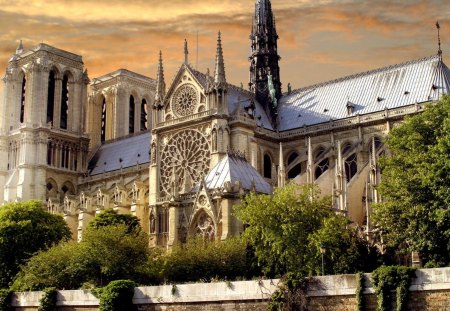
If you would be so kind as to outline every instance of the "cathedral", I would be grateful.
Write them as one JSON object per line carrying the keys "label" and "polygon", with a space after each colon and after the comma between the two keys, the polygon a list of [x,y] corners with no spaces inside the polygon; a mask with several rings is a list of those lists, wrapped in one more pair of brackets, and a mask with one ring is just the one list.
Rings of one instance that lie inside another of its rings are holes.
{"label": "cathedral", "polygon": [[330,196],[330,208],[344,214],[367,232],[371,232],[371,203],[381,200],[376,188],[380,180],[379,157],[388,152],[383,143],[385,137],[405,116],[420,113],[426,104],[438,100],[450,91],[450,70],[443,62],[441,50],[435,55],[294,90],[287,86],[287,91],[283,92],[277,45],[278,35],[270,0],[256,0],[250,38],[249,77],[248,88],[227,83],[221,34],[218,33],[214,72],[199,72],[190,65],[187,41],[184,46],[184,59],[171,85],[165,85],[163,58],[160,54],[156,80],[124,69],[90,79],[81,56],[42,43],[27,51],[21,43],[9,61],[4,78],[4,97],[0,104],[0,203],[36,199],[46,202],[49,212],[63,215],[71,230],[73,238],[80,240],[88,223],[105,208],[112,208],[121,213],[130,213],[138,217],[144,230],[150,235],[151,245],[168,247],[185,241],[188,237],[198,235],[210,240],[221,240],[241,234],[243,226],[233,215],[233,207],[248,192],[271,194],[275,187],[282,187],[288,182],[317,184],[322,194]]}

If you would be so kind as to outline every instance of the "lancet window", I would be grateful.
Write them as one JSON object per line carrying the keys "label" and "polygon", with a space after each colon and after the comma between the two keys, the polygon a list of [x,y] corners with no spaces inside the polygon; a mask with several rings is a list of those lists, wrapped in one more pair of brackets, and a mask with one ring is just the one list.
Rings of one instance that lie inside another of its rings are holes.
{"label": "lancet window", "polygon": [[60,122],[60,128],[63,129],[67,129],[68,127],[68,120],[69,100],[69,79],[67,75],[65,74],[62,81],[61,105]]}
{"label": "lancet window", "polygon": [[265,154],[263,160],[263,176],[266,178],[271,179],[272,177],[272,161],[271,157],[267,154]]}
{"label": "lancet window", "polygon": [[147,101],[144,99],[143,98],[141,104],[140,123],[140,131],[144,131],[148,129],[148,118],[147,105]]}
{"label": "lancet window", "polygon": [[102,106],[101,121],[101,141],[102,143],[105,142],[106,138],[106,134],[107,118],[107,111],[106,100],[103,96]]}
{"label": "lancet window", "polygon": [[327,158],[322,159],[324,156],[326,151],[324,147],[319,147],[319,148],[316,152],[315,161],[316,163],[319,162],[316,166],[315,171],[315,179],[319,178],[320,176],[328,170],[329,166],[329,159]]}
{"label": "lancet window", "polygon": [[52,69],[49,73],[48,81],[48,85],[47,106],[47,123],[49,123],[49,122],[53,123],[54,111],[55,91],[55,85],[56,87],[55,80],[55,73]]}
{"label": "lancet window", "polygon": [[133,95],[131,95],[129,101],[129,134],[133,134],[135,131],[135,125],[134,127],[135,119],[135,100]]}
{"label": "lancet window", "polygon": [[25,118],[25,110],[26,92],[26,77],[24,76],[22,80],[21,97],[20,115],[20,122],[23,123]]}
{"label": "lancet window", "polygon": [[10,142],[9,146],[8,155],[8,162],[7,166],[8,170],[14,169],[18,166],[19,162],[20,150],[20,143],[15,141],[14,142]]}
{"label": "lancet window", "polygon": [[158,215],[158,234],[167,234],[169,231],[169,211],[167,208],[163,208],[159,210]]}
{"label": "lancet window", "polygon": [[288,163],[288,179],[292,179],[301,174],[301,163],[298,163],[294,165],[292,164],[297,161],[299,156],[298,153],[294,152],[289,155],[287,163]]}
{"label": "lancet window", "polygon": [[[345,169],[346,179],[348,183],[356,174],[357,172],[357,157],[356,153],[353,153],[348,156],[345,159],[344,165]],[[351,152],[351,148],[352,148],[351,144],[347,144],[343,149],[343,155],[347,156],[346,155]]]}

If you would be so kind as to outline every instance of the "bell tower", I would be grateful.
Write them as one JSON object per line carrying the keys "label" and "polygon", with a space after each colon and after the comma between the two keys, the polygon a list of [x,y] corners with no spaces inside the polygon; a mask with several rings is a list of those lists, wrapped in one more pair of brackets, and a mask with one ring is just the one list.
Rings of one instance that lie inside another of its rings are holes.
{"label": "bell tower", "polygon": [[255,14],[253,18],[252,32],[250,36],[251,44],[251,54],[248,60],[251,62],[250,69],[250,77],[249,88],[255,95],[257,101],[261,103],[272,118],[272,124],[276,123],[278,99],[282,96],[281,89],[280,73],[279,64],[280,56],[278,55],[277,44],[278,37],[276,29],[275,18],[272,11],[270,0],[257,0],[255,7]]}

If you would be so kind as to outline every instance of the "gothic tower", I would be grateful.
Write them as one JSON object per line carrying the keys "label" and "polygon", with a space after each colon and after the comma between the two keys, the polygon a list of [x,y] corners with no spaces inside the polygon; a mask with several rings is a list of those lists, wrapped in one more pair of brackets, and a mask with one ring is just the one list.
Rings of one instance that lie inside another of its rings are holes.
{"label": "gothic tower", "polygon": [[25,50],[21,43],[9,61],[4,80],[4,97],[0,105],[0,163],[0,202],[7,202],[34,199],[45,200],[51,198],[60,202],[64,194],[75,193],[78,179],[85,173],[87,157],[88,139],[84,132],[84,120],[89,79],[83,65],[82,57],[42,43],[30,50]]}
{"label": "gothic tower", "polygon": [[250,36],[251,42],[251,55],[249,59],[251,63],[250,68],[250,81],[249,85],[250,89],[255,95],[256,99],[261,103],[272,118],[272,123],[275,124],[277,113],[277,103],[282,94],[281,89],[279,62],[280,58],[278,54],[277,45],[278,36],[276,31],[275,18],[272,12],[271,4],[270,0],[257,0],[255,7],[255,14],[253,18],[252,32]]}

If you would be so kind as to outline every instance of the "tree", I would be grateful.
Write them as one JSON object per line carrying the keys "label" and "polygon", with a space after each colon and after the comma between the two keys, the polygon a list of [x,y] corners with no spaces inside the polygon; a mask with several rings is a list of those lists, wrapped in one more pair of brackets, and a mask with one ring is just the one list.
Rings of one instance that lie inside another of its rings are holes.
{"label": "tree", "polygon": [[127,226],[130,229],[127,231],[131,232],[135,230],[141,230],[139,219],[135,216],[128,214],[118,214],[118,212],[110,208],[104,210],[100,213],[89,223],[89,227],[92,228],[98,229],[102,227],[118,225],[122,224]]}
{"label": "tree", "polygon": [[41,202],[37,201],[26,201],[28,202],[11,203],[0,207],[0,287],[7,287],[19,270],[20,265],[24,264],[34,253],[40,250],[47,249],[61,241],[70,239],[70,231],[65,222],[61,216],[53,215],[47,212]]}
{"label": "tree", "polygon": [[[333,237],[326,237],[331,228],[342,236],[349,234],[347,243],[350,244],[356,240],[350,239],[348,224],[341,216],[336,215],[330,207],[331,200],[327,197],[319,198],[317,188],[308,185],[300,186],[290,183],[286,187],[276,189],[274,195],[258,195],[253,193],[243,198],[242,203],[234,209],[235,215],[247,226],[242,236],[254,250],[257,258],[265,273],[272,275],[282,275],[286,273],[293,273],[300,276],[304,276],[320,272],[320,263],[317,259],[321,257],[319,244],[326,243],[329,254],[334,254],[327,263],[331,271],[335,271],[335,265],[348,254],[338,250],[343,244],[332,241]],[[350,262],[346,268],[349,272],[352,267]]]}
{"label": "tree", "polygon": [[404,123],[392,130],[388,137],[386,143],[392,155],[382,159],[381,164],[383,175],[380,190],[384,202],[375,206],[374,211],[374,221],[381,229],[384,235],[387,246],[398,250],[400,255],[414,251],[419,252],[422,260],[425,264],[442,266],[450,264],[450,112],[450,96],[445,96],[439,102],[428,105],[423,113],[405,119]]}
{"label": "tree", "polygon": [[124,279],[136,280],[139,276],[139,269],[147,263],[149,251],[149,242],[148,235],[144,232],[139,227],[130,232],[130,227],[125,224],[105,226],[97,228],[89,227],[84,234],[81,244],[92,257],[94,262],[95,277],[92,281],[96,284],[101,285],[106,284],[113,280]]}
{"label": "tree", "polygon": [[311,271],[315,271],[316,275],[320,273],[321,260],[323,254],[324,262],[324,270],[325,274],[345,274],[359,272],[370,272],[377,268],[379,264],[380,255],[376,247],[369,245],[359,228],[350,226],[350,221],[342,215],[336,215],[323,220],[322,226],[308,237],[309,247],[313,254],[309,263]]}

